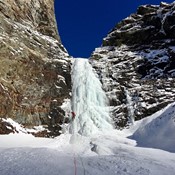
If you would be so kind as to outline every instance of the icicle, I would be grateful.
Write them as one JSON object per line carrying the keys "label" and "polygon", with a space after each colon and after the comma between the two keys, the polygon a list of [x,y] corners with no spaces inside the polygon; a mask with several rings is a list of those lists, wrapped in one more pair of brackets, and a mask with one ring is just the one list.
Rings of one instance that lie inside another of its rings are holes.
{"label": "icicle", "polygon": [[133,103],[131,95],[127,89],[125,87],[126,102],[127,100],[126,104],[127,103],[128,117],[129,123],[134,124],[135,117],[134,116],[134,110]]}

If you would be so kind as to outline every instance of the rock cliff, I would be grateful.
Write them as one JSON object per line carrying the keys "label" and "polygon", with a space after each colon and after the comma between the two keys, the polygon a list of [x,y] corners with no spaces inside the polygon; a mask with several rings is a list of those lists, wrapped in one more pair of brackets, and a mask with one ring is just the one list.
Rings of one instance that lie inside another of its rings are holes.
{"label": "rock cliff", "polygon": [[19,123],[26,128],[33,128],[36,126],[41,125],[45,128],[43,132],[38,135],[58,135],[60,128],[59,124],[61,124],[63,119],[64,113],[63,109],[60,107],[66,98],[69,98],[70,88],[71,90],[70,65],[70,59],[68,53],[62,45],[57,30],[54,12],[54,0],[0,0],[0,133],[16,132],[15,128],[5,120],[10,118]]}
{"label": "rock cliff", "polygon": [[145,5],[139,7],[136,13],[132,14],[127,18],[118,23],[109,33],[106,38],[104,38],[102,47],[96,49],[93,53],[90,61],[97,73],[109,98],[111,107],[111,112],[114,118],[117,127],[120,128],[124,127],[136,120],[138,120],[154,113],[175,100],[175,78],[174,80],[175,74],[175,3],[168,4],[162,3],[159,5]]}

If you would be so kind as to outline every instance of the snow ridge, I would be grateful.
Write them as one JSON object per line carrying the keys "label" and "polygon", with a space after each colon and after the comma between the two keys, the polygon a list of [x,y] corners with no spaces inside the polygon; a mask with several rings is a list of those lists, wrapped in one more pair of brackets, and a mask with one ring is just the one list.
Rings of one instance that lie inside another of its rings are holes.
{"label": "snow ridge", "polygon": [[89,63],[87,59],[80,58],[76,58],[73,65],[72,72],[72,100],[71,104],[72,112],[73,110],[76,114],[75,120],[73,120],[70,128],[70,132],[73,133],[87,136],[97,132],[97,131],[101,131],[108,130],[113,128],[110,116],[109,115],[107,104],[107,98],[104,91],[102,90],[102,86],[99,80],[94,73],[92,69],[92,67]]}
{"label": "snow ridge", "polygon": [[141,121],[140,127],[136,130],[131,138],[137,141],[138,146],[155,148],[162,149],[171,152],[175,152],[175,132],[174,134],[175,126],[175,102],[170,104],[169,105],[160,111],[158,113],[151,116],[142,120]]}

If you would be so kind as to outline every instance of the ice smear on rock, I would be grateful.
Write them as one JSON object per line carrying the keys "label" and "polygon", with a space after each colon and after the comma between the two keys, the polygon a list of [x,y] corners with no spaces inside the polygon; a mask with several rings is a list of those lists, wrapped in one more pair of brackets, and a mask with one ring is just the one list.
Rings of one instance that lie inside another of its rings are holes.
{"label": "ice smear on rock", "polygon": [[76,113],[76,117],[75,118],[72,122],[70,129],[71,134],[78,134],[86,136],[90,135],[99,131],[103,131],[108,130],[113,128],[109,114],[107,105],[107,101],[108,101],[104,91],[102,90],[102,86],[99,80],[94,73],[91,66],[88,61],[87,59],[77,58],[74,62],[72,70],[72,100],[71,104],[72,110]]}

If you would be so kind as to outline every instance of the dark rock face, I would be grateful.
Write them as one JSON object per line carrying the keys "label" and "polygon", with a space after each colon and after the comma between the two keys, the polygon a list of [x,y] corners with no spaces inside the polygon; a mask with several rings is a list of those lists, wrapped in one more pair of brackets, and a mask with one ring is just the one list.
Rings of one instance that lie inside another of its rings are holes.
{"label": "dark rock face", "polygon": [[133,120],[138,120],[156,112],[175,100],[175,93],[174,89],[175,85],[175,39],[174,35],[175,17],[175,3],[170,4],[163,3],[159,6],[148,5],[139,7],[137,13],[133,14],[119,23],[108,35],[103,41],[103,46],[95,50],[91,57],[91,62],[97,73],[109,98],[111,107],[111,112],[118,128],[124,127]]}
{"label": "dark rock face", "polygon": [[15,128],[13,126],[6,122],[2,121],[2,119],[0,119],[0,134],[6,134],[15,133]]}
{"label": "dark rock face", "polygon": [[10,118],[21,124],[26,128],[33,128],[34,126],[43,125],[48,131],[46,135],[59,135],[60,125],[63,121],[64,111],[61,106],[65,98],[70,98],[69,93],[71,89],[70,62],[69,55],[62,45],[58,35],[54,15],[53,0],[0,0],[0,118]]}
{"label": "dark rock face", "polygon": [[175,39],[175,33],[174,35],[175,29],[174,25],[175,13],[175,7],[173,3],[171,4],[167,4],[163,3],[159,6],[155,6],[151,5],[140,6],[137,11],[137,13],[133,14],[116,25],[116,26],[108,35],[104,40],[103,42],[103,46],[119,46],[122,44],[132,45],[147,44],[153,44],[155,40],[165,39],[172,38],[170,39]]}
{"label": "dark rock face", "polygon": [[24,25],[28,25],[37,31],[45,35],[53,37],[56,39],[60,40],[58,34],[56,25],[56,21],[54,17],[54,0],[0,0],[0,12],[7,18]]}

